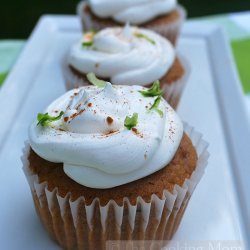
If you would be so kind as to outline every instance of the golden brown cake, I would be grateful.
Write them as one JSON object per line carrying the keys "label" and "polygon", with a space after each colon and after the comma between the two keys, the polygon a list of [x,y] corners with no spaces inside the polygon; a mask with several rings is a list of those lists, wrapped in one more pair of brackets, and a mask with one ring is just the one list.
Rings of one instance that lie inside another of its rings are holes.
{"label": "golden brown cake", "polygon": [[85,199],[86,205],[90,205],[95,198],[99,198],[101,206],[105,206],[110,200],[114,200],[118,205],[122,206],[124,197],[128,198],[131,204],[135,205],[137,197],[142,197],[145,202],[150,202],[151,196],[154,194],[161,198],[165,189],[173,193],[174,186],[177,185],[182,186],[185,180],[191,176],[197,165],[197,154],[188,136],[184,134],[179,147],[172,161],[165,167],[159,171],[151,175],[125,185],[108,189],[94,189],[83,186],[75,182],[66,175],[63,170],[63,165],[60,163],[54,163],[47,161],[40,157],[31,149],[28,157],[29,165],[29,171],[34,175],[38,175],[39,183],[48,182],[48,190],[52,191],[57,188],[57,192],[61,197],[65,197],[70,192],[72,201],[79,199],[78,198],[84,195]]}

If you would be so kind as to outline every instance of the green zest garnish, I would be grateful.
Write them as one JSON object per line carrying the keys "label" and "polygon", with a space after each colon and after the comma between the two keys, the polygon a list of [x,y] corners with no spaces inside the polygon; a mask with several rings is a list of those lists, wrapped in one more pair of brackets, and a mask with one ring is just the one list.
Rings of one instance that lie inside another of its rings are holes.
{"label": "green zest garnish", "polygon": [[163,111],[162,111],[158,108],[161,100],[161,95],[162,97],[163,92],[160,88],[160,81],[158,80],[153,83],[152,87],[147,90],[143,90],[139,91],[144,97],[153,97],[157,96],[157,97],[154,102],[154,103],[150,109],[149,109],[150,111],[155,110],[162,118],[163,116]]}
{"label": "green zest garnish", "polygon": [[91,72],[92,73],[88,73],[87,76],[88,81],[99,88],[104,88],[106,85],[106,81],[101,80],[96,77],[95,74]]}
{"label": "green zest garnish", "polygon": [[154,40],[153,40],[146,35],[142,33],[136,32],[135,31],[134,36],[135,36],[139,38],[142,38],[146,40],[152,44],[155,45],[156,44]]}
{"label": "green zest garnish", "polygon": [[154,82],[152,86],[152,87],[147,90],[138,91],[145,97],[149,97],[160,96],[164,93],[163,92],[160,88],[160,81],[158,80]]}
{"label": "green zest garnish", "polygon": [[130,130],[137,125],[138,121],[138,113],[134,113],[132,117],[126,116],[124,123],[124,126],[129,130]]}
{"label": "green zest garnish", "polygon": [[83,42],[82,45],[85,47],[91,47],[93,45],[93,41],[85,41],[87,42]]}
{"label": "green zest garnish", "polygon": [[41,113],[38,114],[37,117],[38,122],[37,125],[40,125],[44,127],[48,126],[49,124],[50,123],[58,120],[63,116],[64,112],[62,110],[59,115],[54,117],[49,115],[48,114],[48,113],[43,114]]}
{"label": "green zest garnish", "polygon": [[93,44],[94,37],[96,33],[95,31],[91,30],[91,31],[84,33],[82,45],[84,47],[91,47]]}
{"label": "green zest garnish", "polygon": [[158,108],[161,100],[161,96],[158,96],[155,100],[152,106],[149,110],[152,110],[150,111],[155,110],[162,118],[163,116],[163,111],[162,111]]}

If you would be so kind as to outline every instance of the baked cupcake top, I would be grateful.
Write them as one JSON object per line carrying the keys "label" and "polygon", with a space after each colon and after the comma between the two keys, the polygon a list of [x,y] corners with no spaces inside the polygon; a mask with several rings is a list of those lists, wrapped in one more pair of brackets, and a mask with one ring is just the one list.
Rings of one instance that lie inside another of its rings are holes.
{"label": "baked cupcake top", "polygon": [[145,86],[150,84],[156,80],[162,78],[169,70],[172,66],[175,60],[175,50],[169,41],[152,31],[127,25],[123,28],[119,27],[113,28],[107,28],[97,33],[93,32],[94,31],[85,33],[83,39],[72,46],[68,58],[68,64],[80,73],[85,74],[89,72],[94,72],[98,77],[110,80],[113,84],[122,85],[133,85],[133,84]]}
{"label": "baked cupcake top", "polygon": [[111,17],[116,21],[120,23],[124,23],[129,22],[129,23],[139,25],[151,20],[161,15],[168,14],[176,8],[177,4],[177,0],[121,0],[123,1],[115,0],[88,0],[91,9],[93,13],[97,16],[101,18],[107,18]]}
{"label": "baked cupcake top", "polygon": [[52,162],[63,163],[64,171],[69,177],[78,183],[88,187],[105,189],[125,184],[149,175],[166,166],[173,158],[178,148],[183,135],[183,127],[180,119],[175,112],[161,96],[161,91],[157,80],[150,89],[139,86],[125,86],[112,85],[108,82],[102,81],[95,78],[94,74],[88,74],[89,80],[97,86],[83,87],[69,91],[49,105],[44,114],[38,114],[37,121],[31,125],[29,131],[29,138],[32,149],[41,157]]}

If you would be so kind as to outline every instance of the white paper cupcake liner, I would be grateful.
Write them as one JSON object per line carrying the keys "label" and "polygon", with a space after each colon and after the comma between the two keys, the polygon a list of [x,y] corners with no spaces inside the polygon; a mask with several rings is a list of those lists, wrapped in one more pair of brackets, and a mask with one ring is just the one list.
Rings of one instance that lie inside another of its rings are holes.
{"label": "white paper cupcake liner", "polygon": [[[162,83],[163,96],[171,106],[175,109],[177,108],[180,99],[185,86],[190,74],[191,70],[190,66],[188,62],[185,57],[179,54],[177,56],[181,63],[185,71],[182,77],[176,81],[171,82],[170,84],[168,83]],[[66,89],[69,90],[83,86],[88,86],[89,82],[88,81],[83,79],[76,74],[74,74],[67,63],[68,61],[67,56],[65,56],[63,61],[62,68]]]}
{"label": "white paper cupcake liner", "polygon": [[202,135],[186,124],[184,124],[185,131],[192,141],[198,156],[197,166],[190,179],[187,179],[182,186],[175,185],[173,192],[165,190],[161,199],[157,196],[153,194],[149,203],[146,202],[139,196],[135,205],[131,204],[128,197],[124,197],[122,206],[120,206],[113,200],[109,201],[106,206],[101,206],[98,198],[94,199],[90,205],[87,205],[83,196],[73,201],[69,192],[65,197],[59,196],[57,188],[51,191],[49,191],[47,182],[39,183],[37,175],[33,175],[30,171],[28,157],[31,148],[27,142],[22,155],[23,170],[28,181],[32,194],[36,210],[51,236],[63,247],[69,249],[104,249],[106,241],[111,240],[170,240],[177,229],[188,202],[196,186],[199,182],[204,172],[208,160],[209,154],[207,150],[208,144],[202,139]]}
{"label": "white paper cupcake liner", "polygon": [[[180,30],[187,17],[187,13],[183,6],[179,5],[178,5],[176,9],[178,11],[179,17],[179,18],[172,22],[167,24],[161,23],[163,24],[156,24],[153,22],[148,22],[144,25],[139,25],[139,26],[153,30],[158,33],[170,40],[174,45],[176,44],[178,36],[179,36]],[[100,20],[93,19],[93,14],[84,12],[84,10],[88,4],[86,1],[81,1],[78,5],[77,9],[77,13],[80,18],[83,32],[90,30],[96,30],[96,31],[112,26],[117,26],[122,25],[115,22],[111,24],[109,23],[111,22],[106,23],[104,18],[103,22],[99,21]]]}
{"label": "white paper cupcake liner", "polygon": [[189,63],[186,58],[182,55],[178,54],[177,56],[179,59],[185,71],[182,77],[176,81],[175,81],[170,84],[164,84],[162,88],[163,92],[163,96],[166,101],[175,109],[177,109],[178,105],[185,87],[188,80],[191,72],[191,68]]}

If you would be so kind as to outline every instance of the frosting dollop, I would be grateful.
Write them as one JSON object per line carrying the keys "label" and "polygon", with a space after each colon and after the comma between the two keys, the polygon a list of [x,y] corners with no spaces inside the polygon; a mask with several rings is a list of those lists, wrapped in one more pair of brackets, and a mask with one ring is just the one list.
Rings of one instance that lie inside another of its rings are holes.
{"label": "frosting dollop", "polygon": [[[59,163],[63,163],[64,172],[72,179],[78,183],[88,187],[105,189],[125,184],[144,177],[153,173],[166,166],[172,159],[175,154],[183,135],[183,127],[181,121],[175,112],[162,97],[158,107],[162,111],[161,115],[151,108],[157,97],[144,97],[139,91],[146,89],[139,86],[119,86],[108,83],[104,88],[99,88],[95,86],[89,86],[71,90],[53,102],[46,110],[50,116],[55,116],[63,110],[64,114],[59,120],[51,122],[49,126],[43,127],[36,122],[31,125],[29,131],[29,138],[32,149],[40,156],[49,161]],[[125,117],[131,117],[136,112],[138,115],[137,125],[130,130],[124,126]]]}
{"label": "frosting dollop", "polygon": [[160,79],[166,74],[173,64],[175,59],[175,50],[170,42],[152,31],[126,25],[124,28],[107,28],[95,34],[91,46],[83,46],[82,40],[72,46],[68,58],[68,64],[81,73],[86,74],[89,72],[93,72],[99,77],[109,79],[113,84],[122,85],[131,85],[135,84],[144,86],[149,84],[156,80]]}
{"label": "frosting dollop", "polygon": [[95,15],[102,18],[106,18],[111,17],[116,21],[120,23],[124,23],[129,22],[132,24],[142,24],[153,19],[158,16],[166,14],[172,11],[176,8],[177,4],[177,0],[119,0],[89,0],[89,2],[91,9]]}

